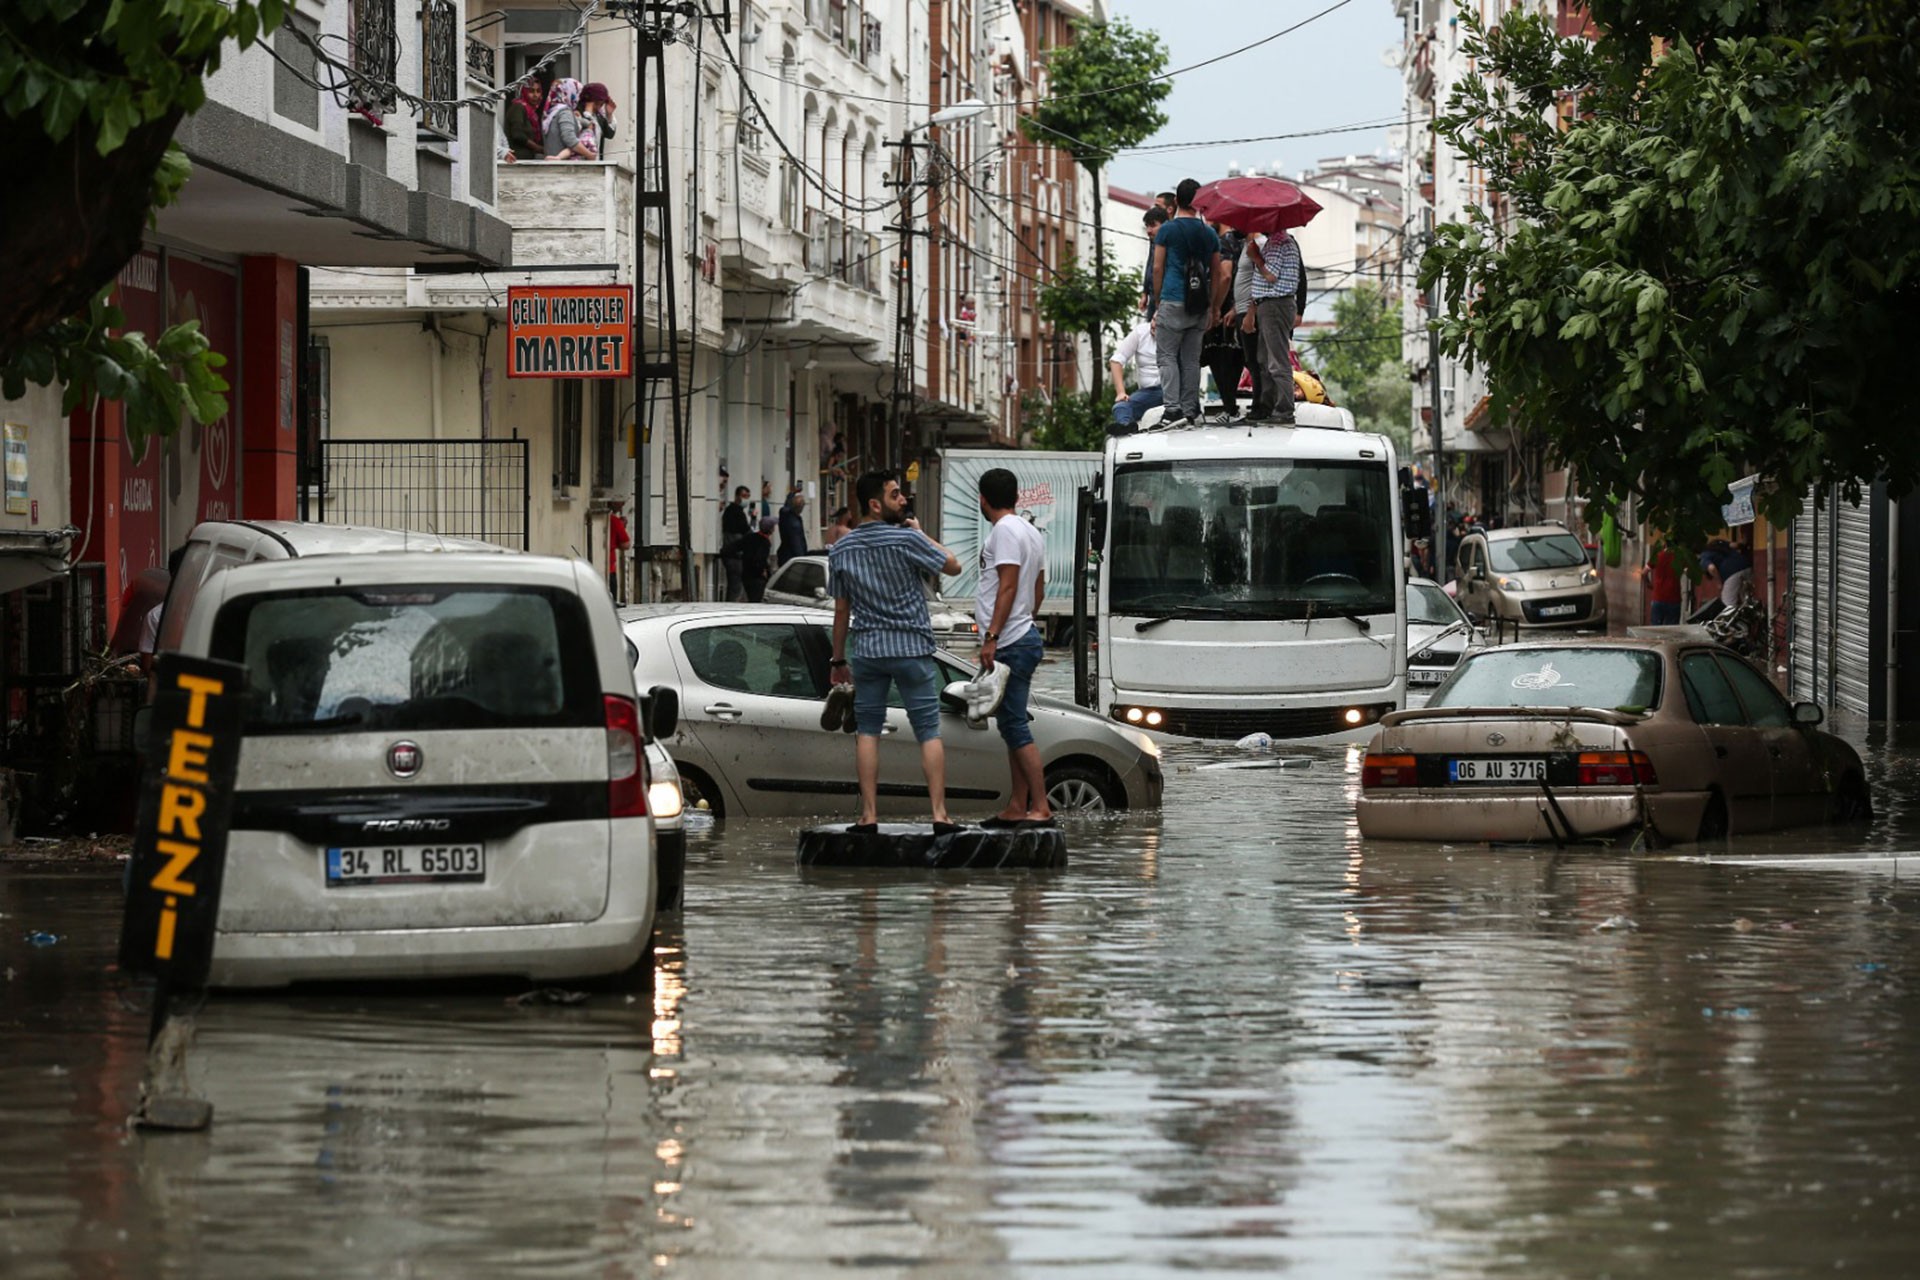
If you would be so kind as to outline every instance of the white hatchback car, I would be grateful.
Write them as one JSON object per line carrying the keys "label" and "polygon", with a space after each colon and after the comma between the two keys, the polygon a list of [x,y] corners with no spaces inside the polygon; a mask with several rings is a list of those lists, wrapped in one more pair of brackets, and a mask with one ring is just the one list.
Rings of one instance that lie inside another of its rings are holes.
{"label": "white hatchback car", "polygon": [[589,566],[557,558],[465,552],[397,552],[318,556],[240,565],[204,578],[178,626],[181,652],[246,664],[249,700],[212,966],[214,986],[279,986],[295,981],[497,975],[552,982],[615,974],[642,964],[649,950],[657,883],[639,707],[626,645],[603,583]]}
{"label": "white hatchback car", "polygon": [[[830,573],[828,557],[823,553],[795,557],[777,569],[766,585],[764,602],[815,608],[833,608],[829,591]],[[952,609],[940,595],[936,584],[928,580],[925,584],[931,625],[936,643],[945,647],[978,645],[978,626],[970,614]]]}

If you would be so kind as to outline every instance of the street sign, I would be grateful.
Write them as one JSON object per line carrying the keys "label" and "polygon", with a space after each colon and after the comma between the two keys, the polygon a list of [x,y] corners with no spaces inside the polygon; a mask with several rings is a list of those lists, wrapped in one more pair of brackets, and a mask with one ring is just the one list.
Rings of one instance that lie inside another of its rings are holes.
{"label": "street sign", "polygon": [[156,976],[165,991],[204,986],[209,970],[221,889],[247,686],[244,665],[165,653],[157,661],[149,755],[142,782],[119,961],[125,971]]}
{"label": "street sign", "polygon": [[515,378],[630,378],[633,373],[632,285],[585,285],[581,286],[515,286],[509,288],[508,376]]}

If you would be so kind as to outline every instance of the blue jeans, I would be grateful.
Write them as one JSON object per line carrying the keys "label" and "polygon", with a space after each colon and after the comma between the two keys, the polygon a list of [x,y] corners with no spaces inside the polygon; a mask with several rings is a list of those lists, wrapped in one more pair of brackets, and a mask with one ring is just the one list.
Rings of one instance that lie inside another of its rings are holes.
{"label": "blue jeans", "polygon": [[885,725],[890,687],[897,686],[917,741],[922,743],[940,738],[939,670],[932,656],[869,658],[856,656],[850,658],[850,668],[854,677],[856,729],[859,735],[879,737]]}
{"label": "blue jeans", "polygon": [[1651,602],[1649,606],[1649,625],[1677,625],[1680,620],[1680,604],[1676,602]]}
{"label": "blue jeans", "polygon": [[1008,680],[1003,700],[995,715],[998,730],[1010,751],[1034,743],[1030,728],[1029,702],[1032,677],[1044,654],[1044,642],[1037,624],[1013,643],[995,649],[995,662],[1008,668]]}
{"label": "blue jeans", "polygon": [[1141,418],[1149,409],[1163,405],[1163,392],[1159,385],[1141,388],[1132,393],[1123,401],[1116,401],[1113,407],[1109,434],[1116,435],[1129,434],[1138,427]]}

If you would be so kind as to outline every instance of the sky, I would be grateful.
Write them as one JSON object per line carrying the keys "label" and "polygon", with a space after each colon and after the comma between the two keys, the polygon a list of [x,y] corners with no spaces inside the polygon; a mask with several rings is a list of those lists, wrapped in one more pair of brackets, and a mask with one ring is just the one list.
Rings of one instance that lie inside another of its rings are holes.
{"label": "sky", "polygon": [[[1394,117],[1402,111],[1402,77],[1382,56],[1399,47],[1402,27],[1390,0],[1350,0],[1343,7],[1260,48],[1173,78],[1174,89],[1162,105],[1170,121],[1147,145],[1295,133]],[[1169,50],[1169,71],[1208,59],[1275,33],[1326,8],[1338,0],[1107,0],[1109,15],[1158,32]],[[1106,176],[1112,184],[1146,193],[1169,190],[1184,176],[1205,182],[1225,175],[1229,163],[1270,168],[1277,161],[1289,176],[1325,157],[1364,154],[1390,145],[1400,131],[1381,127],[1316,137],[1120,156]]]}

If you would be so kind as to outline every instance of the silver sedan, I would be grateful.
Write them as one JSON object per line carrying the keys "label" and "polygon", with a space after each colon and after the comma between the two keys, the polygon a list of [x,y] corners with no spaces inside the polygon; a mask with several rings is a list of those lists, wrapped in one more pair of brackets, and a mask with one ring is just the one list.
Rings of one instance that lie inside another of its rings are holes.
{"label": "silver sedan", "polygon": [[[624,631],[639,653],[635,674],[640,688],[669,685],[681,695],[678,730],[668,741],[690,804],[705,800],[718,817],[843,815],[859,802],[850,737],[820,728],[830,649],[831,614],[782,605],[685,604],[629,607],[620,611]],[[1053,699],[1034,698],[1031,727],[1042,754],[1051,807],[1062,812],[1159,807],[1163,785],[1157,745],[1146,735]],[[961,708],[943,701],[942,734],[946,746],[948,799],[958,813],[984,815],[1005,806],[1011,782],[1005,746],[996,731],[969,727]],[[880,812],[897,815],[925,814],[928,802],[916,743],[896,695],[881,742]],[[942,684],[972,679],[974,666],[941,651]]]}

